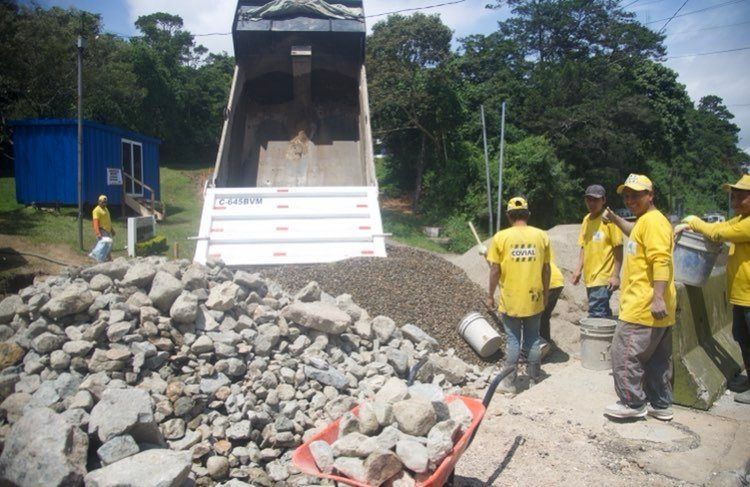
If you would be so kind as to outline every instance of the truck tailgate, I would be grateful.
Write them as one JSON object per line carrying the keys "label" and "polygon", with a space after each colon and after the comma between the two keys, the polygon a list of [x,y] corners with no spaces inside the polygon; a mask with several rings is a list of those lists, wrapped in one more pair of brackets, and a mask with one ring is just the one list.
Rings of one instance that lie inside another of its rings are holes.
{"label": "truck tailgate", "polygon": [[208,259],[220,259],[228,266],[313,263],[327,262],[362,256],[386,256],[377,186],[361,187],[220,188],[210,188],[206,190],[194,261],[205,264]]}

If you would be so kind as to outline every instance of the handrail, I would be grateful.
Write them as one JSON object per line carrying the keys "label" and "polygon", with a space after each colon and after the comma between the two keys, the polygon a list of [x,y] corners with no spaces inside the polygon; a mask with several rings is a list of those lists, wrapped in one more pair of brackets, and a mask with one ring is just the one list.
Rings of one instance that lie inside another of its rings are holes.
{"label": "handrail", "polygon": [[[129,174],[122,170],[122,175],[132,180],[134,184],[137,184],[144,188],[150,192],[150,196],[149,200],[150,204],[150,211],[157,212],[155,200],[155,190],[148,185]],[[126,196],[132,196],[127,194],[125,190],[125,179],[123,179],[123,191]],[[161,213],[165,213],[163,208]]]}

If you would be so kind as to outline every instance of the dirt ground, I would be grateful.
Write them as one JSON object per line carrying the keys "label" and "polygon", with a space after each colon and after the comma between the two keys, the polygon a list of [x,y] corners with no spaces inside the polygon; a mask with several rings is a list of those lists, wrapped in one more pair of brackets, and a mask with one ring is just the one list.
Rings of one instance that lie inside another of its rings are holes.
{"label": "dirt ground", "polygon": [[58,274],[65,266],[29,254],[36,254],[58,262],[73,265],[89,264],[93,262],[84,255],[76,252],[67,245],[55,244],[47,244],[43,245],[35,244],[23,237],[0,234],[0,296],[13,292],[32,283],[34,279],[43,276]]}
{"label": "dirt ground", "polygon": [[[708,412],[675,406],[675,419],[667,424],[651,418],[634,422],[612,423],[602,415],[603,408],[616,400],[610,371],[585,370],[580,363],[580,330],[576,323],[586,312],[585,287],[570,284],[569,277],[578,260],[577,234],[579,225],[560,225],[549,231],[556,262],[566,277],[565,287],[554,313],[551,325],[552,337],[560,349],[552,354],[542,368],[549,377],[531,389],[522,376],[518,395],[495,394],[474,442],[461,458],[456,469],[458,486],[548,486],[552,485],[587,486],[603,485],[614,486],[648,485],[663,486],[747,486],[750,476],[750,406],[735,403],[728,391]],[[461,256],[444,256],[463,269],[472,280],[486,288],[489,269],[475,247]],[[480,398],[485,391],[474,391]]]}

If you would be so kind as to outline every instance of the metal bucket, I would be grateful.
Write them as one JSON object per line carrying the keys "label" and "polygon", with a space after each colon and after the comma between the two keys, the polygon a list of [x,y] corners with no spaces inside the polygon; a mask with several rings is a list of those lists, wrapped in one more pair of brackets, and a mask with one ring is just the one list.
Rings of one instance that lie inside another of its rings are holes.
{"label": "metal bucket", "polygon": [[583,367],[592,370],[607,370],[611,368],[611,362],[610,349],[617,322],[616,320],[605,318],[595,318],[587,317],[580,320],[581,340],[581,362]]}
{"label": "metal bucket", "polygon": [[676,241],[673,255],[674,265],[674,277],[676,281],[693,286],[704,286],[710,276],[718,256],[722,252],[723,244],[714,242],[695,232],[685,230],[681,233]]}
{"label": "metal bucket", "polygon": [[499,350],[502,340],[500,336],[497,332],[486,320],[482,315],[476,312],[472,312],[464,316],[460,323],[457,326],[457,330],[460,336],[482,357],[488,357]]}

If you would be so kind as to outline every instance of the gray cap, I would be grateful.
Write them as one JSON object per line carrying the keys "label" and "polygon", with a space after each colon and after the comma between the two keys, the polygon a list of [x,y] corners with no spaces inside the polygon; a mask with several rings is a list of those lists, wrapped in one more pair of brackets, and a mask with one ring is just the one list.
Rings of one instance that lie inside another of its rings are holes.
{"label": "gray cap", "polygon": [[585,196],[589,196],[597,198],[605,198],[606,194],[604,187],[598,184],[594,184],[587,187],[585,194]]}

